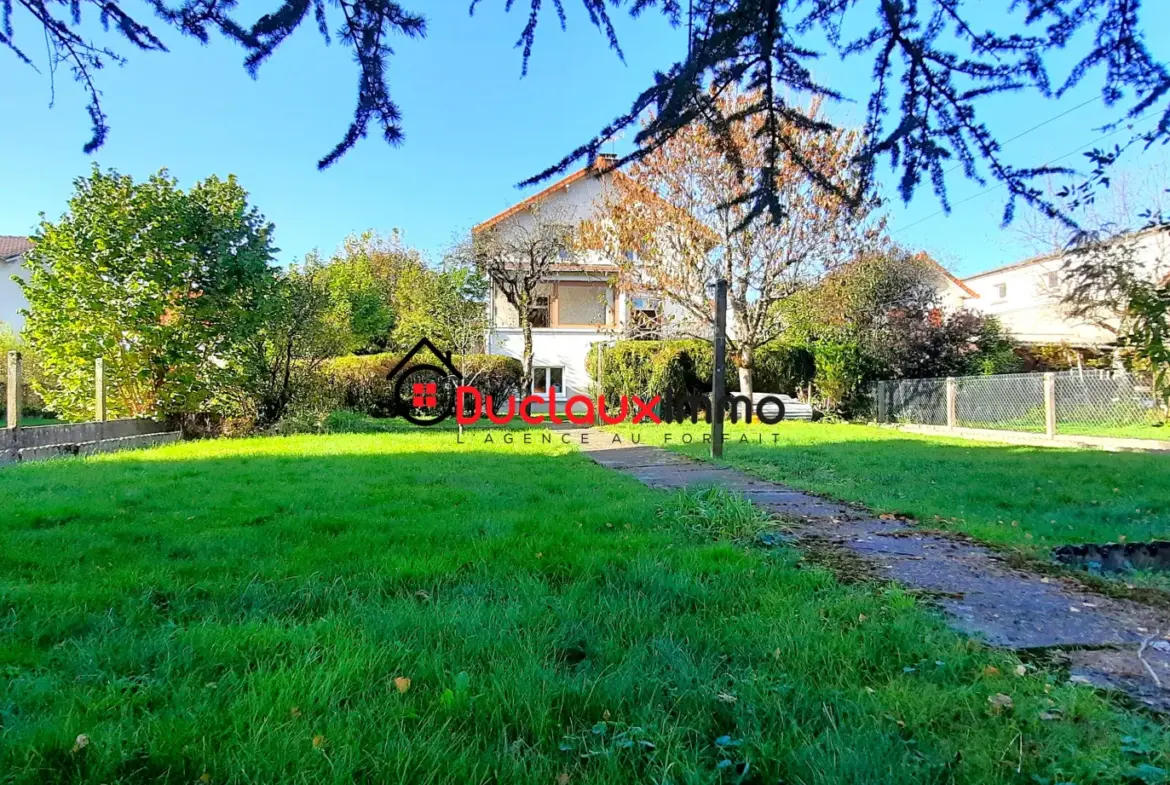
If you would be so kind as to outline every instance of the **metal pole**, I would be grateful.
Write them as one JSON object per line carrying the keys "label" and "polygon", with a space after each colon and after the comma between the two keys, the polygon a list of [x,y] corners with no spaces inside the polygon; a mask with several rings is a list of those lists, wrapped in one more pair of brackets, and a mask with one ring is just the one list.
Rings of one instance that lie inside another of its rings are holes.
{"label": "metal pole", "polygon": [[106,388],[104,362],[104,358],[96,358],[95,363],[95,422],[103,423],[107,420],[106,401]]}
{"label": "metal pole", "polygon": [[23,403],[22,398],[22,359],[19,351],[8,351],[7,356],[7,398],[6,405],[7,409],[6,428],[14,431],[20,428],[21,411]]}
{"label": "metal pole", "polygon": [[719,458],[723,455],[724,421],[724,403],[726,396],[725,376],[726,372],[726,331],[727,283],[726,279],[719,279],[716,283],[715,310],[714,361],[712,396],[712,408],[711,451],[712,457]]}

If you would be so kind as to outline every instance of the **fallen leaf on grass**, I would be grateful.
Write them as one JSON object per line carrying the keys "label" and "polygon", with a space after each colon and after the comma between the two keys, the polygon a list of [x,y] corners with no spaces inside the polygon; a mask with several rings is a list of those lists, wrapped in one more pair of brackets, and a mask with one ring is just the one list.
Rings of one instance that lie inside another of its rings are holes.
{"label": "fallen leaf on grass", "polygon": [[412,683],[410,678],[403,677],[396,677],[393,681],[396,690],[400,693],[406,693],[410,688]]}
{"label": "fallen leaf on grass", "polygon": [[72,750],[75,753],[88,746],[90,742],[89,737],[85,734],[79,734],[76,738]]}
{"label": "fallen leaf on grass", "polygon": [[736,703],[738,699],[735,695],[725,692],[721,692],[716,695],[717,699],[722,702],[731,704]]}
{"label": "fallen leaf on grass", "polygon": [[315,735],[312,740],[312,745],[314,749],[322,749],[326,746],[327,742],[323,735]]}
{"label": "fallen leaf on grass", "polygon": [[557,785],[568,785],[571,779],[570,775],[566,772],[563,772],[557,776]]}
{"label": "fallen leaf on grass", "polygon": [[1015,674],[1022,677],[1022,676],[1026,675],[1027,670],[1025,665],[1021,664],[1016,666],[1015,670]]}
{"label": "fallen leaf on grass", "polygon": [[983,670],[983,675],[986,677],[992,677],[1000,675],[1000,671],[996,666],[987,665]]}
{"label": "fallen leaf on grass", "polygon": [[993,713],[999,713],[1004,710],[1009,710],[1014,706],[1012,698],[1008,695],[1002,693],[998,693],[992,696],[989,696],[988,701],[991,704]]}

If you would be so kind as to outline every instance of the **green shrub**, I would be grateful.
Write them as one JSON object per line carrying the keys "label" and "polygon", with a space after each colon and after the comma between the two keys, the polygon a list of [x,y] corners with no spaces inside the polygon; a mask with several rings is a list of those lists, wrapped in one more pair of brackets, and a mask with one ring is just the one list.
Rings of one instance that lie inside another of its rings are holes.
{"label": "green shrub", "polygon": [[611,347],[595,343],[588,352],[587,363],[596,384],[598,358],[597,352],[602,351],[602,369],[599,390],[608,400],[616,402],[622,396],[638,396],[645,399],[668,392],[688,389],[688,380],[694,377],[692,360],[677,341],[621,341]]}
{"label": "green shrub", "polygon": [[[398,354],[382,353],[369,355],[350,355],[333,358],[324,362],[318,371],[306,404],[311,411],[324,412],[347,410],[374,417],[391,417],[395,415],[394,388],[397,380],[388,376],[402,358]],[[507,356],[474,354],[454,357],[452,362],[471,384],[498,401],[519,392],[522,378],[522,366],[519,360]],[[426,354],[414,357],[402,370],[401,374],[418,364],[442,364]]]}
{"label": "green shrub", "polygon": [[815,360],[816,386],[828,409],[847,410],[858,395],[864,395],[863,383],[867,378],[867,360],[862,350],[856,343],[845,341],[838,342],[822,341],[815,344],[813,350]]}
{"label": "green shrub", "polygon": [[490,395],[494,402],[504,401],[509,395],[519,395],[522,386],[523,368],[522,364],[518,359],[500,355],[475,354],[455,358],[454,363],[464,376],[465,382],[479,389],[485,396]]}
{"label": "green shrub", "polygon": [[393,398],[394,381],[388,375],[402,358],[398,355],[389,353],[366,355],[349,355],[326,360],[319,369],[310,396],[312,407],[325,411],[336,409],[347,409],[374,416],[386,417],[393,416],[395,410]]}
{"label": "green shrub", "polygon": [[755,391],[781,393],[794,395],[814,378],[815,370],[815,360],[811,351],[804,347],[773,344],[756,349],[754,361],[753,386]]}
{"label": "green shrub", "polygon": [[[712,344],[698,339],[663,341],[620,341],[612,346],[594,344],[589,351],[587,363],[591,376],[597,384],[597,352],[603,349],[601,390],[611,401],[622,395],[644,397],[663,394],[669,390],[693,392],[705,392],[711,390],[714,368],[714,353]],[[761,392],[793,393],[812,379],[814,370],[813,356],[807,349],[776,344],[756,349],[753,385],[755,390]],[[737,368],[728,362],[725,381],[728,391],[735,391],[739,388]]]}

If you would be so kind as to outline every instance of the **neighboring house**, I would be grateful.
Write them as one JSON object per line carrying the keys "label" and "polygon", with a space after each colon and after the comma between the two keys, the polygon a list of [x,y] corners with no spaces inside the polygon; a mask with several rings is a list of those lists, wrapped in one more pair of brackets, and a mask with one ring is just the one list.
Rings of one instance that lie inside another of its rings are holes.
{"label": "neighboring house", "polygon": [[23,328],[24,318],[19,312],[28,306],[19,283],[11,279],[14,275],[24,278],[26,274],[22,261],[24,253],[32,248],[32,243],[26,236],[0,236],[0,321],[10,326],[14,332],[18,332]]}
{"label": "neighboring house", "polygon": [[[1032,345],[1065,345],[1072,348],[1096,349],[1116,341],[1118,323],[1114,320],[1101,324],[1069,317],[1061,303],[1064,291],[1062,270],[1067,259],[1066,253],[1058,252],[1038,256],[1016,263],[986,271],[962,279],[961,283],[978,294],[978,299],[968,306],[997,318],[1020,343]],[[1146,267],[1149,275],[1161,277],[1170,274],[1170,237],[1166,232],[1151,230],[1128,236],[1136,241],[1139,261]]]}
{"label": "neighboring house", "polygon": [[976,291],[954,276],[932,257],[925,253],[919,253],[916,258],[937,268],[938,276],[936,283],[936,287],[941,307],[946,311],[954,311],[962,309],[977,310],[978,306],[974,301],[979,299],[980,295]]}
{"label": "neighboring house", "polygon": [[[553,266],[552,273],[537,295],[537,304],[532,309],[533,329],[534,377],[532,392],[543,395],[553,386],[559,398],[588,393],[592,382],[586,358],[592,344],[614,339],[637,324],[643,337],[663,320],[662,304],[650,297],[639,297],[617,286],[619,265],[599,251],[588,251],[566,256],[563,262]],[[534,220],[533,210],[576,224],[592,217],[600,196],[621,173],[608,170],[613,159],[599,155],[597,169],[582,168],[473,228],[475,234],[494,227],[505,233],[510,225],[525,226]],[[523,336],[516,310],[493,283],[489,300],[489,330],[486,342],[488,353],[523,358]]]}

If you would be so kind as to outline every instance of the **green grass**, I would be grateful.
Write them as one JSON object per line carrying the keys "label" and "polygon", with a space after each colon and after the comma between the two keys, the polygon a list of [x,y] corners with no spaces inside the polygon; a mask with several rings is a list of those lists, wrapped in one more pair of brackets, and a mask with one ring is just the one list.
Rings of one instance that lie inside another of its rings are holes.
{"label": "green grass", "polygon": [[[726,463],[765,478],[832,497],[865,505],[878,512],[908,515],[933,528],[963,532],[990,543],[1015,548],[1033,556],[1046,556],[1049,549],[1062,544],[1170,539],[1170,459],[1166,455],[1015,446],[905,433],[892,429],[861,425],[784,422],[777,426],[727,426]],[[646,444],[663,444],[663,434],[672,434],[669,448],[706,458],[710,446],[700,442],[709,425],[681,425],[647,425],[636,431]]]}
{"label": "green grass", "polygon": [[[1093,691],[1039,669],[1016,676],[1017,660],[954,634],[910,597],[892,587],[840,584],[792,550],[749,545],[762,521],[727,495],[668,496],[596,466],[568,446],[477,429],[457,445],[453,431],[381,433],[184,443],[153,450],[16,466],[0,471],[0,779],[4,783],[737,783],[1127,783],[1170,766],[1170,734],[1162,721],[1118,708]],[[1011,696],[1011,708],[991,702],[999,694]]]}
{"label": "green grass", "polygon": [[1160,422],[1134,423],[1123,425],[1117,425],[1099,424],[1090,422],[1060,421],[1057,427],[1057,433],[1061,434],[1146,439],[1170,441],[1170,428]]}

